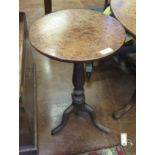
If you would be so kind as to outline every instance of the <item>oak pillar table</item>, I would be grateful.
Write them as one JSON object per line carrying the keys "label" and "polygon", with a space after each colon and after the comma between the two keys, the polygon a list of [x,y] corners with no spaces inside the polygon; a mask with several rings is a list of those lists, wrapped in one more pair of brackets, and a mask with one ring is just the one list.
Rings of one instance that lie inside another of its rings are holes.
{"label": "oak pillar table", "polygon": [[30,28],[29,34],[31,43],[34,48],[42,54],[46,56],[60,61],[69,62],[74,64],[73,71],[73,81],[74,89],[72,95],[72,104],[64,111],[61,123],[54,129],[51,132],[53,135],[59,132],[66,124],[68,120],[71,113],[87,112],[91,119],[94,126],[105,133],[109,133],[111,130],[97,122],[95,113],[92,107],[85,103],[84,86],[85,81],[84,70],[84,62],[95,61],[103,58],[114,53],[117,49],[121,47],[124,42],[125,36],[125,32],[122,26],[117,20],[113,18],[94,11],[81,9],[71,9],[69,10],[64,10],[49,14],[34,22]]}

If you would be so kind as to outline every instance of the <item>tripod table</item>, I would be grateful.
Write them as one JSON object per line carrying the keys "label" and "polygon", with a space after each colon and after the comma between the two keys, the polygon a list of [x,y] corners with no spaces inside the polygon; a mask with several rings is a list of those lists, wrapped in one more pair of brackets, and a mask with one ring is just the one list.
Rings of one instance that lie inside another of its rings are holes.
{"label": "tripod table", "polygon": [[87,112],[91,119],[94,126],[105,133],[109,133],[110,129],[99,123],[96,119],[96,115],[92,107],[88,105],[85,101],[84,88],[85,79],[84,72],[84,63],[91,61],[97,61],[102,59],[112,54],[121,47],[124,42],[125,36],[125,31],[121,24],[115,19],[98,12],[90,10],[78,9],[70,9],[56,12],[49,14],[34,22],[30,28],[29,35],[32,46],[38,51],[42,54],[50,58],[60,61],[68,62],[73,64],[73,74],[72,79],[74,88],[72,95],[72,104],[65,110],[63,114],[61,123],[54,129],[51,132],[53,135],[59,132],[66,124],[68,120],[71,113],[79,114],[81,112]]}

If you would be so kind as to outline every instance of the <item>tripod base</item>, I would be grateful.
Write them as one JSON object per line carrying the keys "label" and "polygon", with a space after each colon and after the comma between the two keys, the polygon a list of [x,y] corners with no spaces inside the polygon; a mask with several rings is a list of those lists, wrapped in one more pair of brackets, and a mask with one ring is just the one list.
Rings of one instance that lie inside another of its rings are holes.
{"label": "tripod base", "polygon": [[67,124],[70,114],[73,113],[78,114],[78,112],[87,112],[89,115],[94,126],[100,130],[101,131],[105,133],[109,133],[110,131],[110,129],[109,129],[103,125],[100,124],[96,119],[96,115],[92,107],[87,104],[84,104],[83,108],[80,110],[75,107],[77,106],[74,106],[73,104],[71,105],[64,111],[61,123],[54,129],[51,132],[52,135],[54,135],[63,129],[66,124]]}
{"label": "tripod base", "polygon": [[83,89],[83,87],[85,82],[84,69],[84,64],[82,63],[74,63],[73,74],[72,80],[73,82],[74,87],[72,95],[72,104],[64,111],[61,123],[54,129],[51,132],[52,136],[53,135],[57,133],[63,129],[67,122],[71,113],[79,114],[77,113],[81,112],[85,112],[88,113],[94,126],[100,130],[101,131],[106,132],[104,133],[109,133],[110,131],[109,129],[99,123],[96,119],[96,115],[92,107],[85,103],[84,87]]}

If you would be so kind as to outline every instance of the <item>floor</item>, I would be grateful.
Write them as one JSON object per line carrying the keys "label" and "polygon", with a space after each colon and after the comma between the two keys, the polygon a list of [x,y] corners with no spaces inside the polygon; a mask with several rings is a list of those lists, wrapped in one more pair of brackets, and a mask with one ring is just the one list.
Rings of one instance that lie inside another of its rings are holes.
{"label": "floor", "polygon": [[[39,155],[66,155],[77,152],[81,152],[107,146],[115,145],[119,143],[119,137],[120,133],[124,132],[128,133],[128,137],[134,145],[131,149],[132,155],[135,155],[136,119],[135,108],[134,108],[119,120],[114,120],[111,116],[113,111],[116,110],[128,102],[135,88],[135,79],[134,75],[125,73],[118,69],[114,63],[109,59],[101,62],[94,68],[93,74],[91,79],[85,83],[85,88],[86,102],[92,106],[95,110],[97,114],[97,119],[111,129],[111,133],[107,135],[99,131],[92,126],[90,119],[85,113],[79,116],[71,115],[71,116],[67,125],[61,132],[54,136],[51,136],[50,133],[51,129],[57,126],[61,119],[62,113],[71,103],[71,93],[73,88],[72,83],[72,71],[73,67],[72,64],[55,61],[45,57],[38,53],[32,48],[34,56],[34,62],[36,63],[37,71],[37,95],[38,117],[38,125],[39,151]],[[20,0],[20,11],[26,11],[28,26],[29,26],[38,18],[44,15],[43,0],[31,0],[27,1],[23,0]],[[61,10],[66,7],[62,0],[53,0],[55,5],[53,8],[55,8],[55,11],[60,8],[56,7],[60,2]],[[81,6],[86,7],[90,5],[90,1],[86,0],[76,0],[78,2],[80,2]],[[102,7],[102,0],[97,1],[94,0],[92,5]],[[68,2],[74,2],[74,0],[68,0]]]}

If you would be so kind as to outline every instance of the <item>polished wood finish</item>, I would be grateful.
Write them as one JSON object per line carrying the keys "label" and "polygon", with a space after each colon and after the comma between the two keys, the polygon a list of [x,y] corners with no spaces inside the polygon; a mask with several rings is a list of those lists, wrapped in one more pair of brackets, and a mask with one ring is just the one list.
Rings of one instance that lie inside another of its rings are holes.
{"label": "polished wood finish", "polygon": [[30,40],[33,47],[43,54],[47,56],[61,61],[74,62],[73,78],[73,82],[74,88],[72,95],[72,105],[70,106],[64,111],[61,123],[57,127],[51,131],[52,135],[56,134],[63,129],[67,122],[71,113],[75,111],[77,113],[85,111],[89,114],[94,126],[100,130],[106,133],[110,133],[110,130],[97,122],[95,112],[90,106],[85,103],[84,89],[83,88],[85,82],[84,75],[84,67],[83,62],[98,60],[107,56],[115,52],[123,44],[125,37],[125,32],[121,24],[111,17],[94,11],[78,9],[72,9],[49,14],[42,18],[38,20],[31,26],[30,31]]}
{"label": "polished wood finish", "polygon": [[136,36],[136,0],[111,0],[110,7],[111,5],[111,9],[114,15],[124,26],[127,30],[135,36]]}
{"label": "polished wood finish", "polygon": [[77,9],[68,10],[60,11],[47,15],[33,23],[30,29],[30,40],[33,46],[34,47],[43,54],[47,56],[61,61],[74,62],[84,62],[98,60],[103,58],[114,53],[117,49],[121,47],[124,42],[125,36],[125,32],[123,28],[119,22],[113,18],[97,12],[89,10]]}

